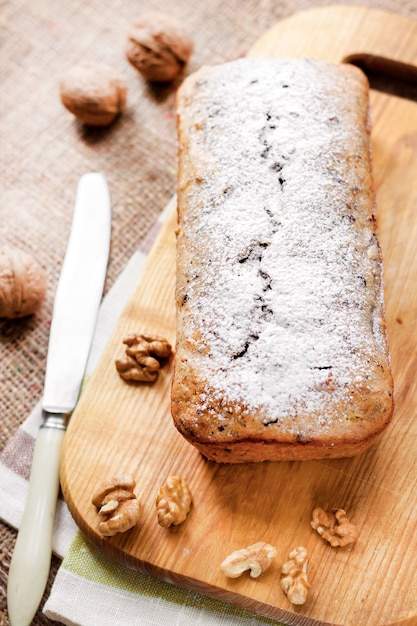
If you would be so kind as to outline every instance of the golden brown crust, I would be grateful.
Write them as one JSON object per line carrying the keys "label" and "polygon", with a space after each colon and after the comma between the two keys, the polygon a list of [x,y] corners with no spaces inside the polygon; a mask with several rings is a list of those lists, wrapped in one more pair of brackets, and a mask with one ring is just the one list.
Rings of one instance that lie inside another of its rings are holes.
{"label": "golden brown crust", "polygon": [[179,158],[177,274],[177,347],[172,393],[172,415],[177,429],[209,459],[232,463],[269,460],[298,460],[351,456],[363,452],[378,439],[393,414],[392,383],[384,317],[381,254],[376,235],[375,207],[370,160],[367,81],[363,74],[352,66],[335,66],[321,62],[272,60],[243,60],[199,71],[184,82],[178,97]]}

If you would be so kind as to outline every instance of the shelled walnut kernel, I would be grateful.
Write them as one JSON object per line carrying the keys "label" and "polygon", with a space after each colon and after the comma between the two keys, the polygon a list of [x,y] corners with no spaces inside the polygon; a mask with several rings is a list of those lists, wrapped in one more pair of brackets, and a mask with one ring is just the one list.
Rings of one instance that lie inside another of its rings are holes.
{"label": "shelled walnut kernel", "polygon": [[167,527],[180,524],[185,520],[190,510],[192,502],[192,497],[191,492],[187,484],[183,478],[176,476],[170,476],[165,483],[160,489],[157,496],[156,501],[158,520],[159,525],[163,527]]}
{"label": "shelled walnut kernel", "polygon": [[162,337],[155,335],[131,334],[123,339],[123,343],[127,346],[124,358],[116,360],[115,365],[120,376],[125,380],[143,382],[154,382],[158,376],[161,363],[169,358],[172,352],[172,348],[168,341]]}
{"label": "shelled walnut kernel", "polygon": [[97,509],[98,514],[104,516],[104,520],[98,524],[98,531],[105,536],[112,536],[116,534],[125,532],[136,525],[142,513],[142,505],[137,499],[133,491],[136,484],[135,480],[129,476],[123,475],[119,475],[106,482],[92,499],[92,503]]}
{"label": "shelled walnut kernel", "polygon": [[326,511],[319,507],[312,511],[311,525],[318,533],[324,539],[329,542],[332,547],[342,547],[354,543],[360,534],[357,528],[348,518],[344,509],[337,509]]}
{"label": "shelled walnut kernel", "polygon": [[301,605],[305,603],[307,598],[307,594],[310,587],[307,577],[307,570],[308,562],[306,549],[300,546],[296,548],[289,553],[289,560],[283,564],[282,569],[281,585],[290,602],[295,605]]}
{"label": "shelled walnut kernel", "polygon": [[235,551],[225,558],[221,564],[221,568],[225,576],[232,578],[236,578],[249,569],[251,578],[256,578],[269,568],[277,553],[275,548],[271,545],[265,542],[258,542],[245,548],[239,549]]}

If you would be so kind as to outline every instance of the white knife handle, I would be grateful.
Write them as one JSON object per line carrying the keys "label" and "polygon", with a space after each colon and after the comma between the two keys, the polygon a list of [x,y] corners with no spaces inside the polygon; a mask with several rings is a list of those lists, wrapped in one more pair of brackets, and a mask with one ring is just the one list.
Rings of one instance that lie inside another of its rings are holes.
{"label": "white knife handle", "polygon": [[7,590],[8,609],[11,626],[29,626],[38,608],[45,590],[49,574],[52,551],[52,538],[55,513],[59,488],[59,474],[61,450],[65,429],[54,424],[50,428],[46,422],[39,430],[35,446],[27,498],[20,529],[18,533],[9,571]]}

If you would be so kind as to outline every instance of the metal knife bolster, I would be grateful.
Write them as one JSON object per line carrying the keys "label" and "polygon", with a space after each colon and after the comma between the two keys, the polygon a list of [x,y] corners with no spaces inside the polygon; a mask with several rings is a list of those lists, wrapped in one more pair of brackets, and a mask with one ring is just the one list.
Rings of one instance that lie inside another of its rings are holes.
{"label": "metal knife bolster", "polygon": [[43,424],[39,427],[42,429],[47,428],[59,429],[66,430],[70,416],[71,416],[71,412],[53,413],[42,409]]}

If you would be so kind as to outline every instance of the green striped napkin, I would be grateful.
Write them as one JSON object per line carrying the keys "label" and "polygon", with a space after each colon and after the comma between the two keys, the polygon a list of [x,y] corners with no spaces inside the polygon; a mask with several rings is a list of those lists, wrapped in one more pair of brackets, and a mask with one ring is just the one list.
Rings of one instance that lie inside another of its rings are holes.
{"label": "green striped napkin", "polygon": [[44,612],[48,618],[70,625],[85,626],[192,626],[260,626],[271,625],[278,626],[279,622],[269,619],[191,591],[186,590],[131,569],[108,558],[78,531],[58,572],[49,598],[44,607]]}

